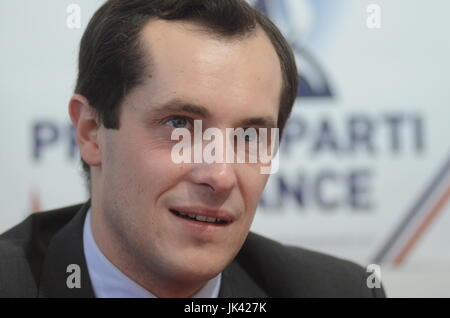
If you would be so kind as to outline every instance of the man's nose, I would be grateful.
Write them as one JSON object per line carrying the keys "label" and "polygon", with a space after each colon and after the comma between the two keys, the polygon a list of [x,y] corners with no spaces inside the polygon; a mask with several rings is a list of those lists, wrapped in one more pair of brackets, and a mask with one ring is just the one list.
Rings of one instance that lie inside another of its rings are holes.
{"label": "man's nose", "polygon": [[232,163],[203,163],[196,166],[190,173],[191,181],[198,185],[201,185],[207,187],[216,194],[226,194],[230,192],[236,184],[237,181],[235,171]]}

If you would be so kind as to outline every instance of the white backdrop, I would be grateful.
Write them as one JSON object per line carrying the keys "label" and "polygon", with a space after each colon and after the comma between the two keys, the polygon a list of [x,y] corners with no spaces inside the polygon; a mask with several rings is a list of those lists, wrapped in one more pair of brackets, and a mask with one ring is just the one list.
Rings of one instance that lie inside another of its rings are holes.
{"label": "white backdrop", "polygon": [[[294,45],[302,78],[302,95],[297,102],[282,145],[280,171],[271,178],[253,225],[252,230],[286,243],[303,246],[349,259],[364,265],[375,263],[382,265],[382,278],[389,296],[449,296],[450,272],[449,228],[450,222],[450,89],[450,43],[448,39],[450,2],[444,0],[342,1],[255,0],[250,2],[270,15]],[[92,14],[104,2],[100,0],[67,1],[63,0],[5,0],[0,2],[0,146],[0,189],[2,201],[0,233],[27,217],[32,210],[50,209],[81,202],[87,198],[66,106],[74,88],[79,40]],[[76,9],[80,9],[80,29],[76,24]]]}

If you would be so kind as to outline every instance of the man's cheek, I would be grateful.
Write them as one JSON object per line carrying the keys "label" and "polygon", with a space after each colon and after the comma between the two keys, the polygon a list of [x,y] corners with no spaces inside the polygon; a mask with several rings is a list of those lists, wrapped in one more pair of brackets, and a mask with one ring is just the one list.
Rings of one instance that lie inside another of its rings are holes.
{"label": "man's cheek", "polygon": [[262,193],[267,183],[269,176],[264,174],[260,174],[258,170],[258,173],[255,173],[251,179],[249,180],[253,180],[252,184],[251,185],[253,189],[253,191],[251,191],[257,195],[257,196]]}

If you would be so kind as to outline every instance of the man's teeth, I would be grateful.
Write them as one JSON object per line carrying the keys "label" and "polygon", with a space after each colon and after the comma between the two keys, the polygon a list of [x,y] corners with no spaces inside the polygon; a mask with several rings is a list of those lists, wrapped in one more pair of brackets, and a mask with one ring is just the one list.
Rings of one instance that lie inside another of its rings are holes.
{"label": "man's teeth", "polygon": [[176,214],[180,216],[185,217],[199,221],[204,222],[214,223],[223,224],[227,222],[220,219],[211,217],[197,215],[191,214],[186,214],[176,211],[172,211]]}
{"label": "man's teeth", "polygon": [[[221,221],[222,220],[210,217],[202,216],[191,214],[187,214],[190,218],[195,219],[199,221],[205,222],[216,223],[217,221]],[[186,216],[186,214],[180,213],[182,215]]]}

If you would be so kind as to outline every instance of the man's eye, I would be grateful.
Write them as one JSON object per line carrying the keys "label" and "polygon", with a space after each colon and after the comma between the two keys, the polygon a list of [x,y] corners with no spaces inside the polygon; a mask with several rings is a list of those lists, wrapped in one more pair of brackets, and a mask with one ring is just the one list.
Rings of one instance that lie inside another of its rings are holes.
{"label": "man's eye", "polygon": [[255,128],[246,128],[248,129],[244,129],[245,133],[244,138],[246,142],[252,142],[257,141],[258,137],[258,134]]}
{"label": "man's eye", "polygon": [[175,128],[184,128],[189,124],[189,120],[185,117],[179,116],[175,116],[177,117],[173,117],[167,120],[166,123],[167,124]]}

